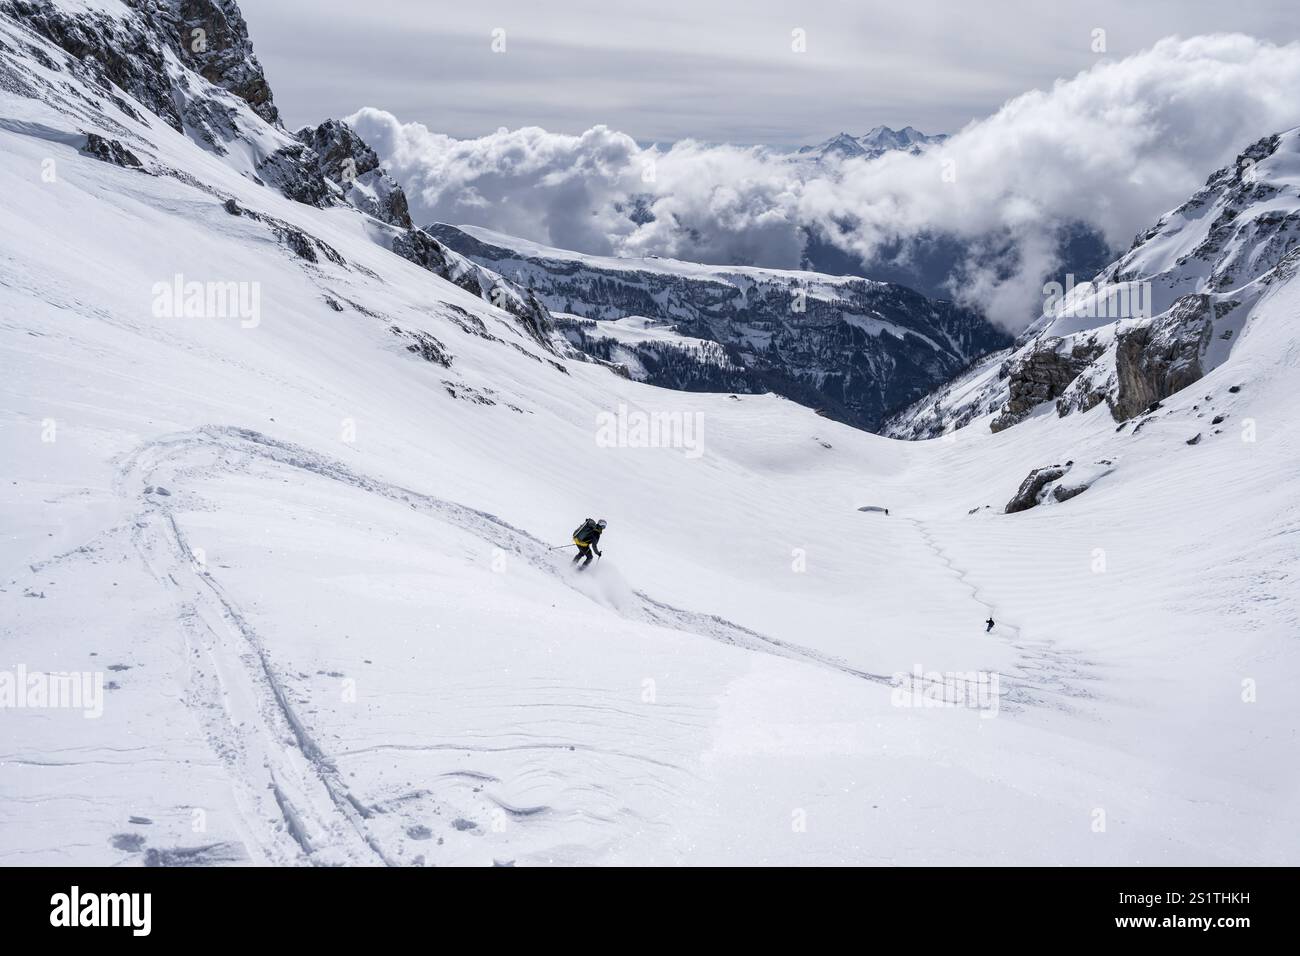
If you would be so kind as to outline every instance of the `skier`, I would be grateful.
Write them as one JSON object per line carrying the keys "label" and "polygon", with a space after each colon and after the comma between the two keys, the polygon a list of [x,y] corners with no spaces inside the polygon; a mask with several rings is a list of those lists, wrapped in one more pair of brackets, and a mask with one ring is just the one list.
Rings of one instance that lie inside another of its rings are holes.
{"label": "skier", "polygon": [[986,629],[986,633],[991,631],[995,625],[994,619],[990,616],[986,622],[987,626]]}
{"label": "skier", "polygon": [[591,563],[593,550],[597,556],[603,555],[598,546],[600,537],[607,525],[606,520],[602,518],[596,521],[588,517],[573,533],[573,544],[579,548],[571,563],[576,564],[581,560],[585,559],[578,569],[581,570]]}

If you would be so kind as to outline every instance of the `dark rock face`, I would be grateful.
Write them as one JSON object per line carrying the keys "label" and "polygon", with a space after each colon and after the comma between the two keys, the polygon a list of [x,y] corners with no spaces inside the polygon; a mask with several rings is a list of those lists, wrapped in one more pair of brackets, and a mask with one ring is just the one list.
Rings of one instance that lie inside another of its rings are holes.
{"label": "dark rock face", "polygon": [[[184,132],[183,113],[191,104],[190,91],[179,87],[168,70],[164,49],[170,49],[182,63],[220,87],[245,100],[260,117],[278,126],[279,118],[270,89],[248,37],[247,26],[234,0],[124,0],[136,16],[120,21],[100,11],[68,11],[46,0],[0,0],[0,10],[69,53],[76,62],[75,68],[111,96],[110,85],[119,86],[173,128]],[[116,103],[132,116],[135,112],[122,101]]]}
{"label": "dark rock face", "polygon": [[1061,478],[1067,470],[1059,465],[1034,468],[1022,482],[1016,494],[1005,507],[1004,513],[1011,514],[1027,510],[1038,505],[1040,501],[1040,495],[1048,484]]}
{"label": "dark rock face", "polygon": [[[99,11],[90,11],[74,15],[46,0],[0,0],[0,13],[9,16],[68,53],[72,59],[64,65],[73,72],[108,93],[114,84],[124,90],[175,129],[182,130],[181,118],[167,75],[163,50],[157,42],[156,34],[161,31],[161,21],[156,15],[145,21],[119,21]],[[128,107],[126,111],[132,115],[138,115]]]}
{"label": "dark rock face", "polygon": [[247,102],[258,115],[273,125],[280,125],[280,118],[262,68],[253,51],[246,23],[234,0],[166,0],[172,14],[168,18],[175,36],[171,45],[186,65],[215,85],[226,89]]}
{"label": "dark rock face", "polygon": [[1000,415],[991,424],[992,431],[998,432],[1025,419],[1038,404],[1059,398],[1075,379],[1103,350],[1093,342],[1074,343],[1068,350],[1062,348],[1063,342],[1058,338],[1050,338],[1037,344],[1035,348],[1010,360],[1008,368],[1009,398]]}
{"label": "dark rock face", "polygon": [[345,122],[329,119],[315,128],[305,127],[295,134],[298,139],[316,152],[322,172],[336,182],[343,183],[349,179],[363,176],[380,166],[377,155]]}
{"label": "dark rock face", "polygon": [[1117,391],[1111,409],[1115,421],[1126,421],[1152,405],[1200,379],[1204,373],[1201,362],[1212,335],[1212,310],[1210,297],[1201,293],[1181,297],[1170,310],[1149,323],[1120,332],[1117,338],[1116,357]]}
{"label": "dark rock face", "polygon": [[345,122],[330,119],[314,128],[306,127],[295,134],[301,145],[280,150],[259,167],[259,172],[292,199],[318,206],[329,205],[340,198],[391,227],[391,251],[515,316],[521,329],[545,349],[554,352],[554,322],[549,312],[535,296],[503,278],[460,257],[424,231],[413,228],[404,191],[382,167],[373,149]]}
{"label": "dark rock face", "polygon": [[88,133],[87,142],[80,151],[103,161],[127,168],[139,168],[143,165],[137,156],[115,139],[106,139],[94,133]]}
{"label": "dark rock face", "polygon": [[[381,168],[377,154],[344,122],[330,119],[314,128],[306,127],[296,133],[297,138],[310,149],[315,167],[320,174],[337,185],[349,202],[383,222],[405,229],[412,229],[407,200],[403,189]],[[353,188],[358,182],[368,188],[362,190]]]}
{"label": "dark rock face", "polygon": [[314,167],[311,154],[306,146],[292,145],[277,150],[258,164],[257,173],[262,180],[280,191],[286,197],[305,204],[323,208],[334,202],[334,193],[329,184]]}
{"label": "dark rock face", "polygon": [[521,324],[535,340],[549,348],[551,334],[555,329],[552,317],[544,305],[531,290],[528,290],[521,306],[516,309],[507,304],[504,307],[518,318]]}

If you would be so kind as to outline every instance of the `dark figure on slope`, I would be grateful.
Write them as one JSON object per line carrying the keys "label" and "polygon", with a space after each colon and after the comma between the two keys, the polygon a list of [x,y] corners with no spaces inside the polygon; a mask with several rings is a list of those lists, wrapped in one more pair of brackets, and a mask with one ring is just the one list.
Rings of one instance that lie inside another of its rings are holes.
{"label": "dark figure on slope", "polygon": [[576,564],[581,561],[580,570],[590,564],[592,560],[592,552],[599,556],[603,555],[598,546],[601,535],[606,527],[607,523],[603,518],[598,521],[588,518],[573,532],[573,543],[579,549],[572,562]]}
{"label": "dark figure on slope", "polygon": [[994,619],[990,616],[986,622],[987,626],[986,629],[986,633],[991,631],[995,625]]}

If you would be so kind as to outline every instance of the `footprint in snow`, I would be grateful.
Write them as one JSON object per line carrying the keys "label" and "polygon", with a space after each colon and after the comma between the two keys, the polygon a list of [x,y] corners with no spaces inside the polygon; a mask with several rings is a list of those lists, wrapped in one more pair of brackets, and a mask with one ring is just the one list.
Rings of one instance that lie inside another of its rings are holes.
{"label": "footprint in snow", "polygon": [[109,843],[116,849],[128,852],[138,852],[142,849],[146,839],[144,835],[132,833],[119,833],[112,836]]}

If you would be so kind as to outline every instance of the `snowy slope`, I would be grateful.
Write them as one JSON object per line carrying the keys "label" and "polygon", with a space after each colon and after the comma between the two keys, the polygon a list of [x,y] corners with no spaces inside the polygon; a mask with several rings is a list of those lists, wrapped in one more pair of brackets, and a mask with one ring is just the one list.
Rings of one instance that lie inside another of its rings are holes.
{"label": "snowy slope", "polygon": [[[0,488],[0,672],[99,672],[107,682],[101,717],[42,707],[0,709],[0,861],[9,864],[563,864],[1295,863],[1300,824],[1296,761],[1298,446],[1295,327],[1300,285],[1280,281],[1263,292],[1230,355],[1136,435],[1099,415],[1039,416],[998,434],[966,428],[949,441],[895,442],[840,425],[779,397],[687,394],[650,387],[547,351],[507,312],[373,242],[374,219],[349,206],[297,203],[170,125],[133,118],[106,99],[98,116],[5,87],[0,94],[0,452],[7,467]],[[259,289],[257,316],[157,316],[158,288],[176,277]],[[1081,471],[1112,461],[1080,496],[1012,516],[997,513],[1031,467],[1074,460]],[[1000,695],[976,707],[916,706],[892,684],[915,668],[964,677],[999,675]],[[583,576],[568,570],[567,534],[586,514],[610,519],[604,558]],[[676,443],[608,442],[607,416],[678,415]],[[59,51],[2,19],[4,68],[38,70]],[[81,152],[90,131],[124,142],[143,163],[132,169]]]}

